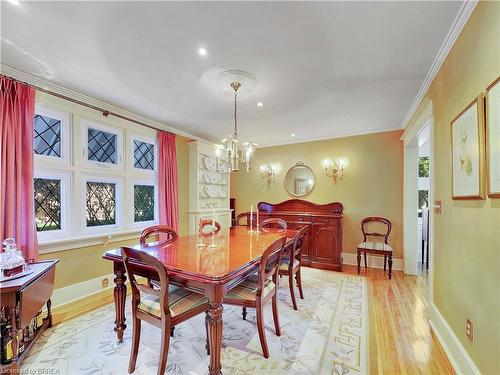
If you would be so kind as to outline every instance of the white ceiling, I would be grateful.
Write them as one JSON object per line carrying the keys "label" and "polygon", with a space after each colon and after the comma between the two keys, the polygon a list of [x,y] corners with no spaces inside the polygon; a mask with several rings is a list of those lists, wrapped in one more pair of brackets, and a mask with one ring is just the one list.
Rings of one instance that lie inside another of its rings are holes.
{"label": "white ceiling", "polygon": [[[232,93],[216,90],[212,77],[223,69],[243,69],[257,77],[257,87],[250,93],[241,92],[239,108],[240,138],[264,145],[279,144],[388,130],[399,128],[461,6],[460,2],[144,2],[23,2],[18,6],[2,1],[1,27],[2,47],[1,63],[124,108],[203,138],[215,141],[226,136],[232,128]],[[207,48],[208,54],[202,58],[197,52],[200,47]],[[260,108],[255,104],[260,101],[265,104]]]}

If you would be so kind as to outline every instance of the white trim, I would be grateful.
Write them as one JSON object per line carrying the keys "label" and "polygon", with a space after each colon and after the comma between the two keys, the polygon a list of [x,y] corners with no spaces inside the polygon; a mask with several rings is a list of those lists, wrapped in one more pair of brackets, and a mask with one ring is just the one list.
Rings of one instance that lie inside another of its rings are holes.
{"label": "white trim", "polygon": [[[103,275],[96,278],[85,281],[60,288],[54,290],[52,296],[51,295],[52,308],[57,308],[84,298],[87,298],[108,289],[112,289],[115,285],[113,281],[114,277],[113,273],[107,275]],[[102,279],[108,279],[108,285],[106,288],[102,288]]]}
{"label": "white trim", "polygon": [[47,241],[39,244],[39,253],[44,254],[57,252],[74,249],[85,249],[88,247],[98,245],[106,245],[113,242],[123,241],[135,239],[138,240],[138,235],[141,231],[141,229],[128,230],[128,231],[109,233],[104,233],[96,235],[94,234],[85,236],[73,237],[69,239],[62,239]]}
{"label": "white trim", "polygon": [[434,79],[437,74],[466,23],[471,15],[479,0],[470,0],[468,1],[464,1],[450,29],[437,54],[414,100],[401,125],[401,129],[406,127],[416,112],[418,108]]}
{"label": "white trim", "polygon": [[117,106],[99,100],[64,87],[43,79],[2,64],[0,64],[0,70],[2,74],[9,76],[23,82],[40,87],[85,103],[99,107],[118,114],[146,124],[161,130],[169,132],[188,138],[196,140],[203,140],[202,138],[181,130],[175,128],[160,122],[132,112]]}
{"label": "white trim", "polygon": [[435,304],[431,303],[429,307],[429,322],[433,331],[435,332],[438,339],[453,367],[457,374],[472,375],[480,375],[481,373],[453,331],[444,318]]}
{"label": "white trim", "polygon": [[[367,257],[368,267],[373,268],[384,269],[384,258],[380,256],[373,256],[368,254]],[[347,252],[343,251],[341,255],[343,259],[343,264],[350,265],[357,265],[357,254]],[[403,263],[404,265],[403,259],[397,258],[393,258],[393,264],[392,271],[403,271]],[[361,265],[363,271],[364,261],[362,258]]]}

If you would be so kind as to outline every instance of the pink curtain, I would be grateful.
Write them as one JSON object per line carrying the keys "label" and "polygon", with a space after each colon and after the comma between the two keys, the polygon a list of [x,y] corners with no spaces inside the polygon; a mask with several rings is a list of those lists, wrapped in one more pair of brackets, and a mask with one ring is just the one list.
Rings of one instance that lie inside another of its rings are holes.
{"label": "pink curtain", "polygon": [[158,131],[159,145],[158,179],[159,211],[159,223],[173,228],[178,232],[179,215],[178,192],[178,179],[175,135],[170,133]]}
{"label": "pink curtain", "polygon": [[34,174],[33,137],[35,90],[27,86],[5,77],[0,77],[0,240],[11,237],[15,238],[17,244],[22,250],[25,258],[36,260],[38,255],[38,249],[34,213]]}

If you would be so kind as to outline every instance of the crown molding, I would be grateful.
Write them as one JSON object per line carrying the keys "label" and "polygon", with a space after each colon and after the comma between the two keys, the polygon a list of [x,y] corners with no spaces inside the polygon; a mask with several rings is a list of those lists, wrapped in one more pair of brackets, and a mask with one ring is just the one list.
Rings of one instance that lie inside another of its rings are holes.
{"label": "crown molding", "polygon": [[401,125],[401,129],[406,127],[414,115],[418,108],[426,93],[449,53],[459,35],[475,8],[479,0],[466,0],[462,5],[454,21],[429,70],[414,100]]}
{"label": "crown molding", "polygon": [[50,82],[41,78],[35,76],[2,64],[0,64],[0,72],[5,75],[26,83],[43,88],[79,101],[96,106],[129,118],[149,125],[159,130],[163,130],[172,133],[194,140],[206,140],[194,135],[141,115],[135,113],[125,109],[94,98],[78,92]]}

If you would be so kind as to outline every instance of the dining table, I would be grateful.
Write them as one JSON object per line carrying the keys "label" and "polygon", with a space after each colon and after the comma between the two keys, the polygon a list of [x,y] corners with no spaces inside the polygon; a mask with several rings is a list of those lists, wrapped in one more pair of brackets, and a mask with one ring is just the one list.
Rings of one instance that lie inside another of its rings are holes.
{"label": "dining table", "polygon": [[[238,226],[220,230],[216,235],[200,239],[197,235],[181,236],[170,242],[160,240],[130,247],[144,251],[158,259],[166,268],[170,283],[183,287],[191,291],[205,295],[209,301],[209,309],[205,315],[208,322],[208,337],[210,357],[209,368],[209,375],[222,374],[221,357],[223,322],[223,300],[226,293],[250,275],[257,271],[261,257],[266,248],[285,234],[287,238],[285,245],[284,252],[288,252],[292,245],[296,230],[268,229],[259,231],[251,230],[247,227]],[[113,262],[114,281],[115,329],[118,341],[122,342],[126,326],[125,311],[127,290],[126,283],[126,273],[122,258],[121,248],[106,251],[102,258]],[[158,275],[153,269],[145,265],[140,268],[139,275],[151,280],[158,280]]]}

